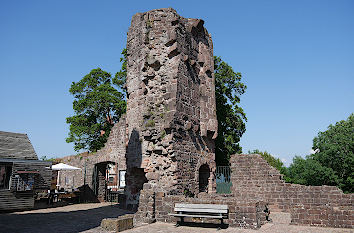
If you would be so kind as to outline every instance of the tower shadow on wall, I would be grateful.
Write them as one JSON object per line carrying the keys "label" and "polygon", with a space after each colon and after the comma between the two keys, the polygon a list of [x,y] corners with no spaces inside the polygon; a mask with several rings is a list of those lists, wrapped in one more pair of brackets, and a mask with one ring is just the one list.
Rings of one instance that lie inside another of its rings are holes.
{"label": "tower shadow on wall", "polygon": [[126,209],[133,211],[137,211],[139,204],[140,192],[143,188],[143,184],[147,182],[147,179],[143,168],[141,168],[142,160],[142,142],[140,138],[139,132],[134,128],[130,135],[126,153],[126,165],[127,171],[125,179],[126,179],[126,185],[125,189],[126,199]]}

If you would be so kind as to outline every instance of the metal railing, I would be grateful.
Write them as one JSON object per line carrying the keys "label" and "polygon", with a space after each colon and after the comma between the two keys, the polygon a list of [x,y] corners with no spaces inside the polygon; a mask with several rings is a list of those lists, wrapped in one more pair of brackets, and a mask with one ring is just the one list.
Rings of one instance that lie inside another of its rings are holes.
{"label": "metal railing", "polygon": [[231,192],[231,188],[232,184],[231,179],[231,168],[228,166],[217,166],[216,169],[215,177],[216,179],[216,192],[220,194],[230,194]]}

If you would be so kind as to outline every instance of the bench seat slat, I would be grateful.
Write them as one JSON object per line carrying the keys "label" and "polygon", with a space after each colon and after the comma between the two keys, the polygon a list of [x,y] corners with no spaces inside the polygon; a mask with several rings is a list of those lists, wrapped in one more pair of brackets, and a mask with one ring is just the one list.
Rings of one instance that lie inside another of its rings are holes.
{"label": "bench seat slat", "polygon": [[223,209],[227,210],[228,209],[228,205],[205,204],[190,204],[180,203],[176,203],[175,206],[175,208],[181,207],[182,208],[192,208],[205,209],[203,208],[208,209]]}
{"label": "bench seat slat", "polygon": [[205,213],[214,213],[227,214],[228,212],[228,210],[226,209],[217,209],[201,208],[193,208],[179,207],[175,207],[174,210],[176,212],[188,212]]}
{"label": "bench seat slat", "polygon": [[170,214],[170,213],[167,215],[178,217],[185,217],[200,218],[211,218],[218,219],[227,218],[227,216],[219,216],[203,215],[196,215],[180,214]]}
{"label": "bench seat slat", "polygon": [[168,215],[176,217],[180,217],[182,222],[183,222],[184,217],[199,218],[208,218],[219,219],[221,220],[221,224],[223,224],[223,219],[227,219],[228,217],[228,205],[205,204],[193,204],[179,203],[175,203],[175,206],[174,211],[178,213],[168,213]]}

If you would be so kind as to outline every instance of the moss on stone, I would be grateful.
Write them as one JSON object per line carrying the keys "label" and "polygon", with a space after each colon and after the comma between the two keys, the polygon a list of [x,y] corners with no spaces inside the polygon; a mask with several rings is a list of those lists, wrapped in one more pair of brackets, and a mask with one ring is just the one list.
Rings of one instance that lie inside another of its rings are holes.
{"label": "moss on stone", "polygon": [[166,135],[166,131],[164,130],[163,130],[160,135],[160,138],[163,139]]}
{"label": "moss on stone", "polygon": [[145,125],[147,127],[154,127],[155,125],[155,121],[151,119],[150,120],[149,119]]}

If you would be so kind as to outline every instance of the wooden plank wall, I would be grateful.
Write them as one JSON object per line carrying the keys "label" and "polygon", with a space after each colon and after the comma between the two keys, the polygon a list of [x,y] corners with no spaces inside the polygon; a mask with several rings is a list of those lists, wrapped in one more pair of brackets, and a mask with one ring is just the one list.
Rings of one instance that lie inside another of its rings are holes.
{"label": "wooden plank wall", "polygon": [[12,210],[29,209],[34,207],[34,201],[33,192],[14,193],[9,190],[0,190],[0,211],[8,210]]}
{"label": "wooden plank wall", "polygon": [[[40,190],[46,190],[50,189],[51,182],[52,176],[52,170],[47,168],[51,166],[51,162],[45,163],[42,161],[28,163],[24,162],[18,162],[14,161],[12,172],[12,178],[15,178],[16,175],[18,175],[18,171],[39,171],[39,174],[36,174],[35,182],[34,184],[34,188]],[[12,185],[11,190],[16,190],[16,182],[12,182]]]}
{"label": "wooden plank wall", "polygon": [[[11,186],[9,190],[0,190],[0,211],[9,210],[14,210],[29,209],[34,207],[34,193],[37,190],[46,190],[50,189],[51,180],[52,176],[52,170],[47,168],[51,166],[51,162],[45,163],[41,161],[36,162],[14,161],[12,167]],[[18,178],[16,178],[17,175],[21,176],[17,171],[30,171],[34,172],[38,171],[40,173],[35,174],[34,185],[34,190],[17,192],[17,182]]]}

